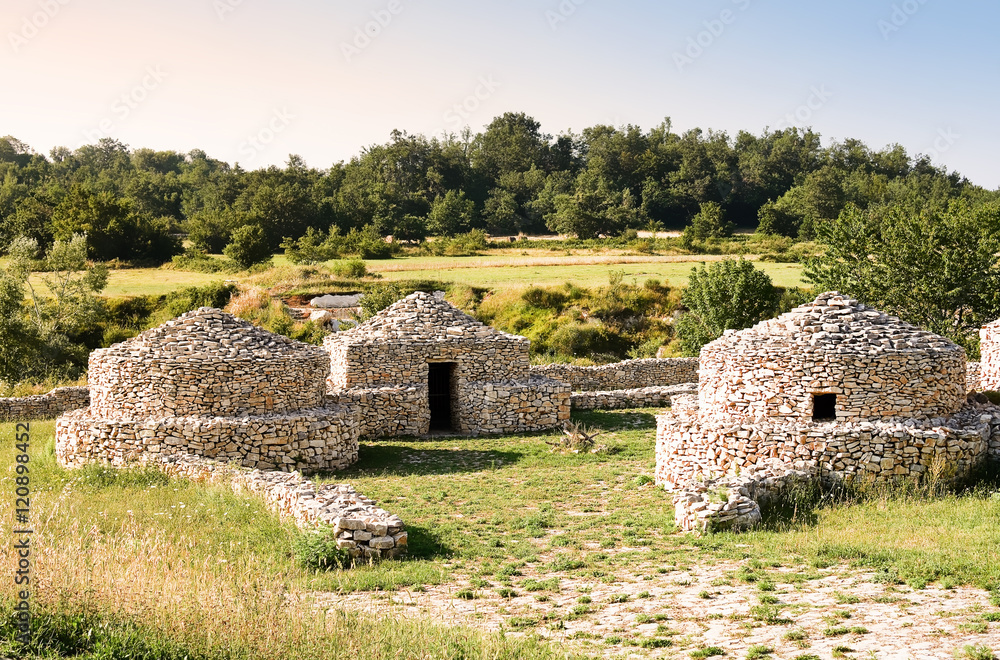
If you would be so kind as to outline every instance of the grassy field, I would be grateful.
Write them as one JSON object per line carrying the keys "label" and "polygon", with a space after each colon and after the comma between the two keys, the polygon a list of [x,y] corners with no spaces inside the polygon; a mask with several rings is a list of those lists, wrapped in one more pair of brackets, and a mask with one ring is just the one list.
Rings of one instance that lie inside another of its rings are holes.
{"label": "grassy field", "polygon": [[[38,604],[55,617],[53,626],[73,626],[72,615],[88,611],[124,636],[137,624],[145,637],[197,657],[397,657],[401,649],[425,648],[424,657],[560,657],[567,651],[602,654],[611,649],[653,650],[668,647],[685,657],[710,642],[710,619],[684,620],[678,593],[697,571],[714,571],[703,598],[748,585],[778,585],[785,600],[835,575],[849,581],[870,573],[880,577],[887,598],[901,598],[906,590],[967,584],[1000,588],[1000,496],[985,487],[964,495],[942,494],[926,497],[881,491],[855,503],[801,508],[792,515],[774,516],[756,532],[698,537],[676,534],[669,497],[653,485],[654,410],[634,410],[574,415],[602,432],[603,453],[565,454],[550,450],[555,433],[482,438],[444,437],[364,443],[357,467],[322,480],[347,482],[404,519],[411,538],[408,559],[316,574],[297,564],[292,549],[302,534],[268,513],[258,501],[236,496],[223,487],[208,487],[147,472],[63,471],[54,463],[51,423],[33,424],[32,475]],[[435,621],[464,606],[473,622],[485,618],[517,636],[477,632],[463,626],[442,628],[425,618],[372,615],[373,603],[392,603],[410,596],[438,599],[445,607]],[[779,636],[792,624],[806,626],[809,609],[786,608],[758,626],[775,626]],[[13,476],[12,425],[0,425],[0,473],[9,485]],[[982,609],[955,620],[991,632],[1000,612],[981,621]],[[753,622],[757,604],[739,601],[731,616]],[[13,566],[10,544],[3,545],[0,561]],[[607,633],[594,634],[609,620],[617,622]],[[539,639],[544,635],[561,641],[554,648]],[[314,607],[330,598],[336,606]]]}

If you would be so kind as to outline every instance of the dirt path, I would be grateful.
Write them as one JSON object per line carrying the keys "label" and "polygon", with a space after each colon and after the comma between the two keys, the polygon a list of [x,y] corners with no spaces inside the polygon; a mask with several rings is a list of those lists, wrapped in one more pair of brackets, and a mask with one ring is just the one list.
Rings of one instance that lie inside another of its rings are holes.
{"label": "dirt path", "polygon": [[[393,617],[421,617],[447,624],[464,624],[490,631],[502,629],[520,634],[535,633],[586,654],[608,657],[690,657],[690,652],[713,646],[722,648],[728,658],[744,658],[752,645],[764,645],[774,650],[771,657],[792,659],[804,654],[832,657],[894,659],[956,658],[955,651],[971,644],[1000,650],[999,608],[991,606],[988,593],[978,589],[929,587],[919,590],[873,582],[873,575],[841,566],[828,569],[768,569],[765,578],[748,584],[744,564],[729,561],[660,573],[650,565],[641,574],[585,579],[536,574],[525,567],[523,575],[512,577],[513,597],[500,596],[497,580],[491,577],[489,586],[467,579],[418,591],[371,594],[316,594],[318,606],[363,611]],[[523,585],[528,578],[540,581],[558,578],[558,588],[528,592]]]}

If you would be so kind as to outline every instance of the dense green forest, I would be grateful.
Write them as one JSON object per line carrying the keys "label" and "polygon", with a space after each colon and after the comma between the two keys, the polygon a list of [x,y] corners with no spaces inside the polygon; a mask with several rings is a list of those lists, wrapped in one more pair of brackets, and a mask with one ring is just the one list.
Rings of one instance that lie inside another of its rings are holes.
{"label": "dense green forest", "polygon": [[216,254],[232,241],[233,232],[245,226],[242,238],[257,237],[273,252],[286,239],[297,239],[309,232],[317,238],[367,231],[416,242],[428,235],[456,235],[476,228],[496,235],[555,232],[586,238],[618,234],[627,229],[682,229],[696,221],[709,222],[709,232],[741,227],[794,237],[813,238],[818,223],[837,218],[848,203],[864,209],[886,204],[931,213],[960,198],[976,205],[999,197],[895,145],[877,151],[854,139],[823,146],[818,133],[793,128],[756,135],[695,130],[675,134],[668,119],[653,129],[599,125],[554,137],[543,132],[539,123],[523,113],[508,113],[493,120],[483,131],[438,139],[393,130],[387,143],[369,146],[351,160],[317,170],[292,154],[285,166],[247,171],[194,150],[188,153],[134,149],[109,138],[73,151],[60,147],[44,157],[13,137],[0,138],[0,252],[5,252],[17,235],[35,239],[40,248],[86,231],[90,259],[162,263],[181,250],[180,238],[186,235],[196,248]]}

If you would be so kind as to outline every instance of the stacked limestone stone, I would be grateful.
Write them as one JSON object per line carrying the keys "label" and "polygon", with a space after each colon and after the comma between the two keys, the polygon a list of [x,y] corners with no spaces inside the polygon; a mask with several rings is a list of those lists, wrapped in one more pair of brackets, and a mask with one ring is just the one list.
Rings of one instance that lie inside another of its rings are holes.
{"label": "stacked limestone stone", "polygon": [[697,393],[697,384],[693,382],[684,384],[668,386],[662,386],[604,391],[594,391],[576,392],[571,395],[571,405],[573,409],[586,410],[602,409],[600,410],[629,408],[671,406],[675,397]]}
{"label": "stacked limestone stone", "polygon": [[985,326],[980,330],[981,372],[979,391],[1000,391],[1000,319]]}
{"label": "stacked limestone stone", "polygon": [[357,460],[358,444],[353,412],[343,407],[327,407],[325,399],[326,353],[321,349],[269,333],[217,309],[200,308],[127,341],[92,353],[89,361],[90,407],[63,415],[56,424],[56,451],[61,464],[76,467],[95,460],[120,465],[147,455],[193,454],[255,468],[285,470],[343,469]]}
{"label": "stacked limestone stone", "polygon": [[528,339],[492,329],[431,294],[417,292],[398,302],[352,330],[328,336],[323,345],[329,353],[329,386],[331,399],[353,406],[359,413],[360,432],[365,436],[422,435],[429,432],[430,418],[428,379],[430,362],[454,363],[451,379],[452,430],[470,434],[531,431],[558,426],[570,416],[569,389],[565,384],[546,378],[529,375]]}
{"label": "stacked limestone stone", "polygon": [[[698,403],[680,400],[671,413],[657,417],[657,482],[672,490],[681,490],[694,481],[745,473],[774,460],[787,465],[799,464],[835,481],[865,475],[878,479],[893,479],[935,471],[947,476],[962,477],[1000,445],[1000,410],[992,406],[966,403],[965,351],[946,339],[909,325],[834,292],[821,294],[814,302],[741,332],[730,332],[701,350]],[[813,419],[817,395],[836,395],[831,419]]]}
{"label": "stacked limestone stone", "polygon": [[73,410],[87,406],[89,402],[89,391],[87,387],[61,387],[44,394],[25,397],[0,398],[0,421],[26,421],[36,419],[53,418],[67,411]]}
{"label": "stacked limestone stone", "polygon": [[536,365],[531,367],[531,373],[561,381],[570,385],[574,391],[611,391],[629,389],[642,389],[650,387],[663,387],[698,382],[698,358],[649,358],[622,361],[618,363],[594,366],[582,366],[563,364]]}

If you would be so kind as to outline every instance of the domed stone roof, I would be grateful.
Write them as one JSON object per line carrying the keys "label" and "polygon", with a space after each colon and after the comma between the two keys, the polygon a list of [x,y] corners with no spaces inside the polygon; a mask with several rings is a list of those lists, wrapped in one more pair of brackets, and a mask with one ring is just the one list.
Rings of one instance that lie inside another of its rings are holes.
{"label": "domed stone roof", "polygon": [[499,331],[471,317],[444,300],[426,292],[416,292],[390,306],[356,328],[333,336],[335,340],[350,343],[390,340],[423,341],[451,341],[467,339],[477,341],[507,341],[528,342],[526,338]]}
{"label": "domed stone roof", "polygon": [[888,315],[834,291],[820,294],[813,302],[798,307],[774,319],[764,321],[751,328],[737,332],[729,331],[714,343],[713,349],[744,344],[767,344],[776,350],[793,349],[797,352],[850,353],[874,354],[883,352],[924,351],[929,353],[962,351],[961,347],[943,337],[911,325],[894,316]]}
{"label": "domed stone roof", "polygon": [[97,352],[101,358],[130,357],[148,358],[154,356],[170,358],[179,357],[212,360],[256,360],[288,358],[301,358],[308,355],[325,356],[325,352],[319,347],[308,345],[264,330],[246,321],[215,308],[202,307],[140,334],[133,338]]}

